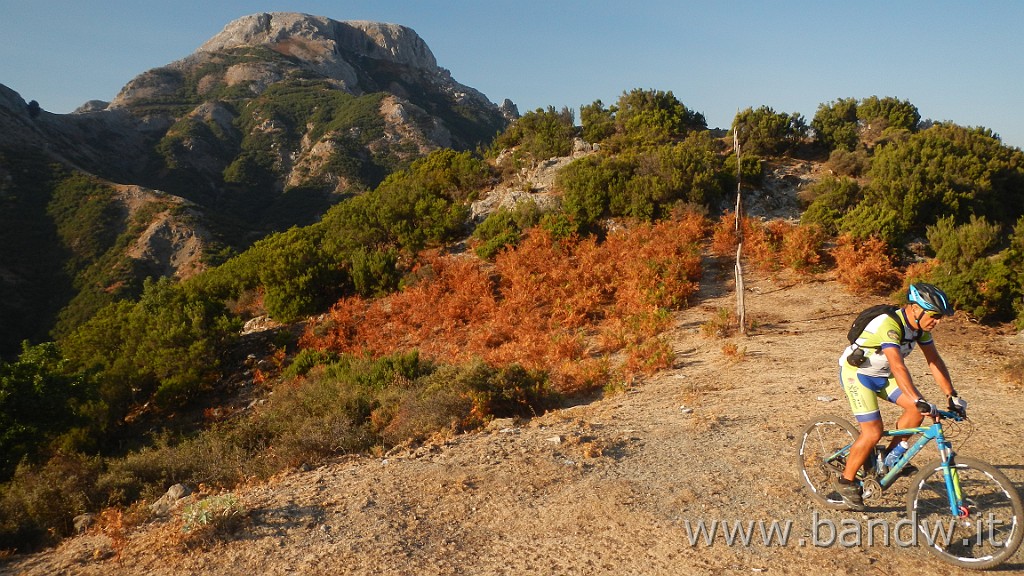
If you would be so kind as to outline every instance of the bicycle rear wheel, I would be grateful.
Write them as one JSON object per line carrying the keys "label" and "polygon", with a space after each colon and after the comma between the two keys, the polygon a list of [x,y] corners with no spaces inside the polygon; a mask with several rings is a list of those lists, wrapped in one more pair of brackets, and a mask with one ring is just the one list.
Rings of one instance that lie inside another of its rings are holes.
{"label": "bicycle rear wheel", "polygon": [[823,416],[810,421],[803,428],[798,438],[798,448],[796,456],[799,476],[806,491],[820,504],[829,508],[841,509],[846,507],[838,493],[833,488],[833,482],[841,473],[845,465],[845,458],[830,459],[836,452],[853,442],[859,434],[858,429],[844,419],[830,416]]}
{"label": "bicycle rear wheel", "polygon": [[956,456],[955,464],[965,508],[960,517],[953,517],[948,501],[945,477],[940,459],[931,462],[914,477],[907,495],[907,512],[916,525],[918,542],[947,562],[964,568],[985,569],[997,566],[1012,556],[1019,546],[1024,535],[1024,507],[1013,485],[1002,472],[989,464],[967,457]]}

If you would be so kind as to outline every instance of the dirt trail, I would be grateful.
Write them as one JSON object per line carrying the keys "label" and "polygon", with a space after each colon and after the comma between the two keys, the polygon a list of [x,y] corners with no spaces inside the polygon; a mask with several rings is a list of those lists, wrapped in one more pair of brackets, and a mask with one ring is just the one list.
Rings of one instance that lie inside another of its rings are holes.
{"label": "dirt trail", "polygon": [[[734,304],[729,279],[711,269],[699,306],[679,312],[671,338],[678,357],[676,367],[622,394],[524,421],[496,420],[486,430],[377,458],[347,458],[314,470],[293,473],[238,492],[247,512],[238,531],[184,550],[173,523],[151,523],[132,533],[119,561],[93,559],[111,546],[108,537],[97,533],[72,539],[58,549],[0,565],[0,571],[30,575],[81,574],[400,574],[404,575],[561,574],[892,574],[931,569],[950,575],[965,572],[939,563],[921,549],[881,545],[879,533],[873,546],[859,546],[817,546],[831,536],[823,523],[815,533],[813,521],[834,523],[886,519],[893,527],[901,517],[906,480],[898,482],[879,507],[864,513],[818,511],[802,493],[793,465],[794,434],[811,415],[829,413],[850,417],[836,379],[835,360],[854,312],[879,299],[852,297],[831,280],[748,279],[747,314],[757,327],[750,336],[709,340],[700,326]],[[1024,398],[996,375],[999,366],[1024,352],[1024,339],[954,318],[936,330],[936,340],[962,396],[969,400],[977,431],[958,451],[997,464],[1024,492],[1024,464],[1019,417]],[[755,522],[751,545],[727,545],[721,533],[711,546],[701,538],[692,546],[688,526],[721,520]],[[792,522],[787,544],[764,544],[756,521]],[[940,397],[917,352],[909,363],[925,395]],[[1024,572],[1024,552],[1018,552],[1007,569]],[[726,343],[735,343],[740,353],[731,356],[722,350]]]}

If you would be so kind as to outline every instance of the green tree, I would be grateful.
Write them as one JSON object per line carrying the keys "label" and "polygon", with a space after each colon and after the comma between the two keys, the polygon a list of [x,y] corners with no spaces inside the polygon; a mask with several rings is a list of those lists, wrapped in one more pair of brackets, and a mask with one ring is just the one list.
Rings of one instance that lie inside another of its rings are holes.
{"label": "green tree", "polygon": [[88,370],[97,374],[100,398],[106,412],[104,426],[118,423],[131,407],[153,401],[158,407],[167,408],[181,405],[203,390],[219,375],[221,351],[235,339],[240,325],[226,311],[221,302],[164,278],[156,281],[145,280],[142,298],[136,302],[124,301],[107,306],[60,343],[73,370]]}
{"label": "green tree", "polygon": [[469,212],[468,204],[490,180],[491,172],[485,163],[467,152],[457,153],[450,150],[439,150],[412,164],[408,169],[391,174],[375,190],[352,198],[333,207],[318,225],[323,231],[324,250],[335,260],[345,261],[358,249],[376,250],[392,248],[412,254],[429,245],[452,239],[462,232]]}
{"label": "green tree", "polygon": [[874,237],[882,239],[890,246],[898,246],[905,230],[901,225],[901,215],[893,209],[881,204],[863,201],[839,219],[838,224],[839,232],[849,234],[857,238],[863,239]]}
{"label": "green tree", "polygon": [[81,373],[69,373],[59,348],[53,342],[32,346],[25,342],[18,360],[11,363],[0,362],[0,481],[8,479],[22,458],[35,456],[60,435],[81,422],[78,406],[89,397],[90,389],[87,379]]}
{"label": "green tree", "polygon": [[855,98],[846,98],[820,105],[811,123],[817,142],[823,143],[830,149],[842,149],[853,152],[859,142],[858,129],[857,102]]}
{"label": "green tree", "polygon": [[1022,290],[1020,280],[1022,267],[1019,255],[1012,247],[998,252],[1001,234],[999,225],[989,223],[983,218],[972,217],[969,223],[955,225],[952,217],[940,219],[935,225],[927,227],[927,237],[932,248],[935,252],[938,265],[929,272],[927,280],[940,284],[953,301],[955,306],[984,321],[1012,319],[1021,300]]}
{"label": "green tree", "polygon": [[395,249],[375,250],[360,248],[351,255],[351,277],[356,292],[361,295],[367,297],[381,296],[394,291],[399,287],[401,279],[401,272],[398,264],[399,254]]}
{"label": "green tree", "polygon": [[592,104],[582,106],[580,110],[580,117],[582,128],[582,138],[586,141],[592,143],[598,143],[612,136],[615,132],[615,114],[617,109],[614,105],[607,109],[601,100],[596,100]]}
{"label": "green tree", "polygon": [[545,160],[549,158],[568,156],[572,150],[573,140],[576,135],[573,111],[564,107],[558,111],[550,105],[546,110],[539,108],[534,111],[528,112],[518,119],[503,133],[496,140],[495,145],[499,148],[512,148],[518,146],[520,151],[537,160]]}
{"label": "green tree", "polygon": [[538,224],[541,218],[541,212],[536,203],[532,201],[518,203],[514,209],[500,208],[489,215],[474,229],[473,237],[482,243],[475,250],[478,256],[487,259],[493,258],[503,247],[517,245],[523,231]]}
{"label": "green tree", "polygon": [[570,217],[584,228],[604,217],[628,216],[648,220],[663,217],[676,202],[692,203],[706,206],[713,205],[721,199],[725,177],[720,143],[706,131],[692,133],[681,142],[659,146],[633,149],[613,156],[597,155],[582,158],[572,163],[559,173],[556,183],[564,190],[562,207]]}
{"label": "green tree", "polygon": [[622,145],[631,146],[650,146],[683,139],[689,131],[702,131],[708,128],[703,114],[690,110],[669,91],[635,89],[621,95],[616,105],[615,120],[616,129]]}
{"label": "green tree", "polygon": [[771,107],[763,106],[756,109],[748,108],[738,113],[732,124],[732,131],[737,134],[742,151],[758,155],[778,155],[791,152],[805,139],[808,129],[806,121],[799,113],[788,114],[784,113],[776,113]]}
{"label": "green tree", "polygon": [[878,129],[902,130],[910,132],[916,131],[921,120],[918,109],[908,101],[889,97],[879,98],[875,95],[862,100],[858,105],[856,111],[857,119],[864,125],[879,124]]}
{"label": "green tree", "polygon": [[1001,227],[997,224],[990,224],[983,218],[978,218],[972,215],[969,222],[959,226],[955,225],[953,217],[940,218],[935,225],[927,227],[926,236],[937,259],[951,270],[959,272],[965,271],[976,261],[993,250],[998,244],[1001,238]]}
{"label": "green tree", "polygon": [[258,261],[258,284],[264,288],[264,306],[271,316],[282,321],[293,321],[304,315],[312,314],[325,309],[340,296],[344,276],[334,258],[323,251],[317,229],[307,230],[293,228],[288,231],[268,237],[255,245],[252,254]]}

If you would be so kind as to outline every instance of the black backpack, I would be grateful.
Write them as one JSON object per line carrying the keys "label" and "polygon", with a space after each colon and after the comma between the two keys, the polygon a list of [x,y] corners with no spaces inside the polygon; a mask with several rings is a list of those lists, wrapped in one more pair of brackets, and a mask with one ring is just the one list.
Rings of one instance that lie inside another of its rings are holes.
{"label": "black backpack", "polygon": [[[859,313],[853,322],[848,332],[848,339],[851,344],[855,343],[870,322],[877,317],[883,314],[887,314],[895,320],[899,328],[899,338],[900,342],[904,342],[905,332],[902,320],[897,313],[898,307],[886,304],[881,304],[870,307]],[[866,348],[879,348],[876,346],[870,346]]]}

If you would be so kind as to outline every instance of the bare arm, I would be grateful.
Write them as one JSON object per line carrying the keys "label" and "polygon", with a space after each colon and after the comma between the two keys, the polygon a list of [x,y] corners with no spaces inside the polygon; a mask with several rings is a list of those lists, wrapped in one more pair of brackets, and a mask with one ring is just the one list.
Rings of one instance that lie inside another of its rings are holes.
{"label": "bare arm", "polygon": [[943,393],[948,396],[952,395],[954,390],[947,368],[944,362],[933,343],[927,343],[920,346],[932,374]]}

